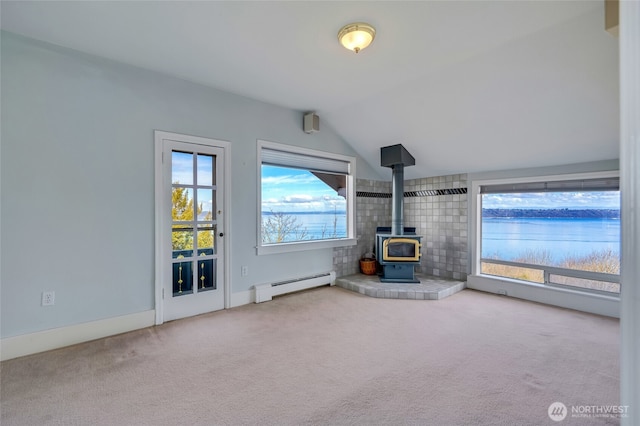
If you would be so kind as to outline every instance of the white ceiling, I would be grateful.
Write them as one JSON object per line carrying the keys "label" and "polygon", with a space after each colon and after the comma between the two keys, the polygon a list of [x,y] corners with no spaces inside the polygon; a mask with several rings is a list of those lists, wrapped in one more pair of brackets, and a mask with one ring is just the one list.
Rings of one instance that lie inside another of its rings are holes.
{"label": "white ceiling", "polygon": [[[416,159],[416,165],[405,170],[405,178],[576,163],[618,158],[618,40],[604,31],[604,1],[398,1],[196,2],[178,1],[107,2],[1,1],[1,29],[152,70],[296,110],[318,112],[321,130],[330,126],[387,179],[389,171],[379,167],[379,147],[401,142]],[[364,20],[377,28],[375,43],[357,55],[338,45],[337,32],[345,23]]]}

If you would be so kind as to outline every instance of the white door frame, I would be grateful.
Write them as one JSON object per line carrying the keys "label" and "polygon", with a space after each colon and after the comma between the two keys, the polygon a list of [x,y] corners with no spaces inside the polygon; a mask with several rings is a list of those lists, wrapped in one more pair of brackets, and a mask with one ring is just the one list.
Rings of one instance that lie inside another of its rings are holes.
{"label": "white door frame", "polygon": [[166,195],[164,190],[162,161],[164,140],[178,141],[191,144],[217,147],[224,150],[224,174],[223,181],[224,219],[222,231],[225,235],[222,239],[224,274],[223,273],[224,308],[228,309],[230,305],[230,244],[229,233],[231,218],[230,188],[231,178],[231,144],[227,141],[155,130],[154,135],[155,200],[155,265],[154,269],[155,295],[155,325],[163,324],[163,284],[164,280],[162,262],[166,261],[162,255],[163,251],[160,242],[162,238],[163,214],[167,214],[163,210],[163,200]]}

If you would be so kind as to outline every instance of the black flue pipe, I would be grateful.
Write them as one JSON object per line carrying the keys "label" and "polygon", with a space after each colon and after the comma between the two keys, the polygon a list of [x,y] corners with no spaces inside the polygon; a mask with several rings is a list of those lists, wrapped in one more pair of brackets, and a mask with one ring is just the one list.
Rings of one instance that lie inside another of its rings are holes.
{"label": "black flue pipe", "polygon": [[404,199],[403,201],[404,193],[404,164],[396,164],[392,166],[392,235],[404,235],[404,216],[403,209]]}

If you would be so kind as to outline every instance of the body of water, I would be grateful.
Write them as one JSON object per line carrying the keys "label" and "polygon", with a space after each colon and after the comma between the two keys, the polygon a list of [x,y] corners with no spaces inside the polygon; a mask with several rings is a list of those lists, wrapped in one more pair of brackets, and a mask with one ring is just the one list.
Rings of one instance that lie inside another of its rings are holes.
{"label": "body of water", "polygon": [[[505,260],[515,260],[524,253],[532,251],[537,252],[545,251],[550,253],[554,262],[560,262],[567,257],[577,258],[585,256],[595,251],[610,250],[614,253],[620,253],[620,220],[607,218],[483,218],[482,223],[482,257],[490,258],[495,257]],[[301,229],[306,230],[307,238],[314,240],[333,237],[334,233],[339,238],[346,238],[346,212],[303,213],[291,212],[285,214],[295,218]],[[266,219],[268,214],[263,214]]]}
{"label": "body of water", "polygon": [[594,251],[609,250],[615,253],[620,253],[620,219],[584,218],[482,218],[482,257],[496,257],[503,260],[513,260],[527,251],[546,251],[550,253],[554,262],[559,262],[568,257],[576,258],[588,255]]}
{"label": "body of water", "polygon": [[[332,238],[341,238],[347,237],[347,220],[345,212],[330,212],[310,213],[288,212],[285,215],[295,218],[296,222],[301,227],[298,229],[306,231],[306,240],[314,240]],[[269,213],[263,212],[263,220],[269,217]]]}

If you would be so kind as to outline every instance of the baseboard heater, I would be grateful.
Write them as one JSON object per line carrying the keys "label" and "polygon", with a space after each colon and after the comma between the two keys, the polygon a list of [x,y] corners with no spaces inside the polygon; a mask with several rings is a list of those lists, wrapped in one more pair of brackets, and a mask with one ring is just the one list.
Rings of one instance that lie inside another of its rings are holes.
{"label": "baseboard heater", "polygon": [[336,278],[334,270],[326,273],[305,277],[255,286],[255,303],[259,303],[272,300],[273,297],[284,294],[329,284],[334,287]]}

